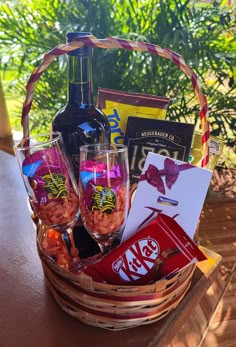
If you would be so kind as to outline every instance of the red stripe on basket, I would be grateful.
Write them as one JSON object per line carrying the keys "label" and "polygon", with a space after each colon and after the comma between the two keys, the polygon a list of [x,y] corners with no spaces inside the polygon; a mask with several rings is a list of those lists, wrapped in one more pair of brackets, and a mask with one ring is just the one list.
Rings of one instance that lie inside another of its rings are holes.
{"label": "red stripe on basket", "polygon": [[180,57],[176,52],[170,51],[173,63],[174,62],[179,68],[180,66]]}
{"label": "red stripe on basket", "polygon": [[208,111],[208,106],[206,103],[202,109],[201,108],[200,115],[200,119],[206,118],[205,117]]}
{"label": "red stripe on basket", "polygon": [[131,44],[127,41],[122,39],[117,39],[117,41],[121,46],[127,50],[133,50],[133,48]]}
{"label": "red stripe on basket", "polygon": [[206,132],[202,135],[202,143],[206,143],[209,139],[210,135],[209,127]]}
{"label": "red stripe on basket", "polygon": [[203,167],[207,166],[207,165],[209,161],[209,154],[207,155],[203,158],[201,162],[201,166]]}
{"label": "red stripe on basket", "polygon": [[[158,299],[163,297],[163,294],[159,293],[139,295],[135,296],[118,296],[114,295],[114,296],[106,294],[100,293],[95,293],[82,288],[77,287],[78,291],[87,295],[90,296],[97,298],[114,301],[119,302],[141,301],[148,301]],[[180,283],[175,284],[165,291],[165,296],[171,293],[182,285],[184,284],[180,282]]]}
{"label": "red stripe on basket", "polygon": [[91,47],[97,47],[97,45],[88,37],[90,36],[80,36],[82,37],[77,37],[74,39],[72,40],[75,41],[79,41],[85,43],[83,44]]}
{"label": "red stripe on basket", "polygon": [[30,84],[34,83],[35,82],[39,79],[43,72],[43,71],[39,73],[35,73],[31,75],[26,86],[26,90],[28,90],[30,86]]}
{"label": "red stripe on basket", "polygon": [[197,75],[193,72],[192,76],[191,77],[192,85],[194,89],[194,91],[197,84]]}
{"label": "red stripe on basket", "polygon": [[23,120],[28,114],[31,108],[32,102],[32,100],[30,103],[23,107],[22,114],[21,125],[23,125]]}
{"label": "red stripe on basket", "polygon": [[[61,278],[65,283],[66,281],[67,285],[75,289],[82,294],[84,294],[91,297],[98,298],[110,301],[122,302],[139,301],[148,301],[162,298],[164,296],[160,293],[153,293],[134,296],[123,296],[109,295],[106,293],[101,293],[95,292],[82,288],[81,287],[66,279],[64,277],[57,273],[53,272],[55,276]],[[165,296],[170,294],[173,290],[174,291],[183,285],[183,282],[180,281],[176,283],[175,283],[166,290],[165,291]],[[186,278],[190,273],[192,272],[188,272]],[[186,279],[184,277],[183,281]]]}
{"label": "red stripe on basket", "polygon": [[144,43],[141,44],[147,45],[146,46],[149,52],[157,55],[158,53],[156,49],[155,45],[151,44],[148,44],[144,42]]}
{"label": "red stripe on basket", "polygon": [[70,51],[71,50],[61,49],[56,47],[56,48],[53,49],[44,55],[44,59],[45,59],[49,56],[59,56],[65,54],[65,53]]}
{"label": "red stripe on basket", "polygon": [[[109,312],[100,311],[96,310],[75,302],[64,293],[59,292],[53,285],[54,290],[58,293],[58,295],[62,297],[66,300],[70,302],[79,309],[90,314],[98,316],[103,317],[114,319],[123,320],[132,319],[143,318],[155,315],[163,312],[168,311],[169,307],[173,305],[178,300],[183,298],[189,287],[190,283],[190,281],[189,281],[184,289],[180,294],[175,296],[172,300],[168,301],[165,305],[161,305],[161,308],[157,307],[150,312],[141,313],[118,314],[113,313]],[[48,279],[50,283],[50,279]]]}

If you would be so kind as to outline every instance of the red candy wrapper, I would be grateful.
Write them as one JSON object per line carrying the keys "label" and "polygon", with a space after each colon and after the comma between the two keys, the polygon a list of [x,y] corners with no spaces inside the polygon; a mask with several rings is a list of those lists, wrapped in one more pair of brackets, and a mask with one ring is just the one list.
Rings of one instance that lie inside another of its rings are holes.
{"label": "red candy wrapper", "polygon": [[92,277],[94,281],[107,283],[117,285],[134,285],[138,284],[142,285],[152,283],[157,280],[171,275],[177,272],[189,264],[205,260],[205,256],[174,219],[164,214],[159,213],[157,217],[137,233],[132,236],[122,244],[114,249],[108,254],[103,257],[97,262],[87,267],[83,272]]}

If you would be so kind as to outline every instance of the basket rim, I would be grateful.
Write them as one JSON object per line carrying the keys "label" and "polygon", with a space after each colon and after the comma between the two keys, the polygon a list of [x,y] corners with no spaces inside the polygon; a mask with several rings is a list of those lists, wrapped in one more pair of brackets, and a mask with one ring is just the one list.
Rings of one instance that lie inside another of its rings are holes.
{"label": "basket rim", "polygon": [[[136,291],[141,288],[150,289],[151,286],[155,287],[156,283],[163,280],[157,281],[154,285],[128,286],[124,287],[131,292],[119,292],[114,291],[114,285],[93,282],[94,286],[91,288],[83,288],[76,275],[70,276],[70,272],[62,268],[45,255],[42,248],[41,243],[43,236],[43,228],[38,228],[36,242],[45,277],[45,283],[49,291],[56,302],[61,309],[71,316],[86,324],[112,331],[117,331],[154,323],[164,318],[177,308],[189,291],[194,277],[196,267],[199,271],[195,278],[198,278],[198,273],[204,273],[210,267],[216,266],[221,261],[222,257],[210,250],[200,246],[207,257],[206,263],[204,262],[192,264],[183,270],[182,276],[176,278],[176,283],[181,283],[176,288],[173,282],[173,290],[170,294],[167,289],[162,287],[163,298],[155,298],[155,292],[146,291],[140,293]],[[122,290],[124,286],[118,286]]]}
{"label": "basket rim", "polygon": [[70,281],[76,285],[83,289],[84,293],[91,291],[97,291],[101,293],[105,291],[106,295],[110,291],[110,295],[123,296],[127,296],[127,294],[135,294],[139,295],[139,292],[145,291],[145,293],[149,292],[151,294],[165,290],[167,286],[173,285],[177,279],[181,279],[184,275],[188,277],[192,275],[196,267],[196,263],[190,264],[179,271],[172,276],[168,279],[166,278],[160,279],[151,284],[141,285],[116,285],[107,283],[103,283],[94,281],[91,277],[86,274],[82,273],[77,275],[59,266],[55,261],[45,254],[42,245],[42,241],[44,233],[49,227],[42,224],[37,226],[37,234],[36,241],[38,252],[40,258],[42,263],[43,263],[59,276],[65,280]]}

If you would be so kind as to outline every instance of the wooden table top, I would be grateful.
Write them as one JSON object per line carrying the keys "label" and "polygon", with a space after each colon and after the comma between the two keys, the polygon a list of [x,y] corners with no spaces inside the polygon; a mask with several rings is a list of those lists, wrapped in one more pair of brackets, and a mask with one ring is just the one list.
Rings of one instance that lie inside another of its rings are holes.
{"label": "wooden table top", "polygon": [[0,308],[0,346],[5,347],[17,346],[32,347],[73,346],[86,347],[91,346],[116,347],[120,346],[151,347],[167,347],[174,337],[175,333],[188,318],[192,311],[209,287],[216,275],[221,258],[215,253],[209,251],[209,260],[202,262],[196,270],[192,282],[191,288],[178,308],[161,321],[141,327],[115,332],[105,330],[84,324],[66,314],[56,304],[45,286],[43,273],[37,252],[35,238],[35,227],[31,219],[27,196],[15,157],[0,151],[0,217],[1,223],[0,234],[1,238],[0,247]]}

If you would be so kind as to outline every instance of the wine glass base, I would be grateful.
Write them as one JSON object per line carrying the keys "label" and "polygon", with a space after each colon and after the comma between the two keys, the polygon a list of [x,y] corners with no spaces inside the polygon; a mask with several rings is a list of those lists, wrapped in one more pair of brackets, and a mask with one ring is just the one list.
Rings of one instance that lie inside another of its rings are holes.
{"label": "wine glass base", "polygon": [[102,233],[95,231],[97,230],[92,230],[85,226],[88,232],[91,236],[98,244],[111,245],[116,237],[118,236],[123,229],[123,225],[121,228],[117,229],[114,231],[106,233]]}

